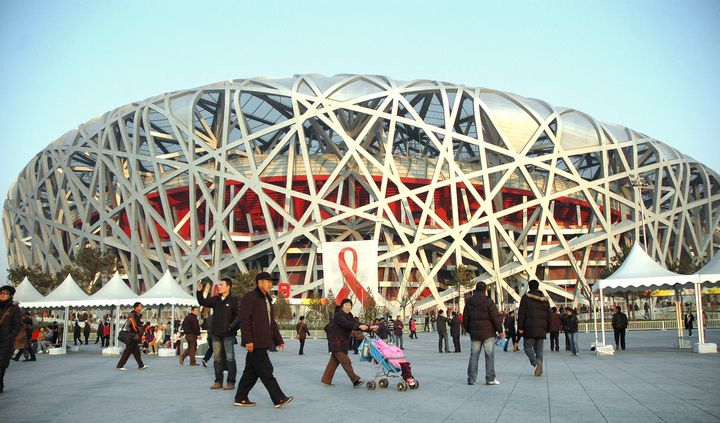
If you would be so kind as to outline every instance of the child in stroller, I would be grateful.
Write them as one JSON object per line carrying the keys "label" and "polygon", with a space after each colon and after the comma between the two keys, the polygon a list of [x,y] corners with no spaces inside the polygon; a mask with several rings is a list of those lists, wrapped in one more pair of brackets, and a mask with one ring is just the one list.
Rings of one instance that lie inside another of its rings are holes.
{"label": "child in stroller", "polygon": [[393,345],[389,345],[379,338],[366,336],[361,345],[361,360],[370,362],[374,360],[377,364],[377,369],[374,378],[366,383],[367,389],[373,390],[378,385],[382,388],[386,388],[389,383],[388,378],[400,377],[402,381],[397,384],[397,390],[404,391],[408,389],[417,389],[419,386],[419,381],[413,377],[411,370],[411,365],[404,356],[403,351],[398,347]]}

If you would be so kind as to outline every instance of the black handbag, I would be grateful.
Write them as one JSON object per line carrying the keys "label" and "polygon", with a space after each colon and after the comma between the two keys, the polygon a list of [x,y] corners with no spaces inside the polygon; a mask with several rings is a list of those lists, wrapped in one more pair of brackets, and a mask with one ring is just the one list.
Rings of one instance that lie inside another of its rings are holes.
{"label": "black handbag", "polygon": [[118,340],[123,343],[127,345],[132,339],[133,335],[129,332],[123,330],[119,332],[118,336]]}

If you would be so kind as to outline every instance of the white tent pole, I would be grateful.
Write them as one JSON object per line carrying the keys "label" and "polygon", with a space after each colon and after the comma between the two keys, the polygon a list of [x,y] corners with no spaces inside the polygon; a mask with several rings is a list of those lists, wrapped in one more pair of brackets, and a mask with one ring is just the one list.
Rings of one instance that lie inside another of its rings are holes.
{"label": "white tent pole", "polygon": [[698,334],[698,342],[701,344],[705,343],[704,328],[704,323],[702,303],[702,284],[698,282],[699,283],[695,283],[696,310],[697,319],[696,320],[698,324],[697,330]]}
{"label": "white tent pole", "polygon": [[175,330],[174,323],[175,319],[174,318],[174,311],[175,309],[174,304],[171,304],[171,334],[171,348],[174,347],[174,328]]}
{"label": "white tent pole", "polygon": [[604,306],[603,289],[601,284],[600,291],[600,305],[601,323],[601,327],[603,346],[607,345],[606,344],[605,322],[604,311]]}
{"label": "white tent pole", "polygon": [[598,338],[597,317],[597,303],[595,299],[595,295],[593,292],[591,297],[592,303],[592,307],[594,326],[595,344],[595,348],[597,352],[598,342]]}
{"label": "white tent pole", "polygon": [[62,347],[63,351],[66,351],[67,339],[68,324],[69,314],[69,306],[65,306],[65,314],[63,336]]}
{"label": "white tent pole", "polygon": [[119,324],[120,308],[120,304],[118,303],[115,309],[115,316],[114,320],[111,324],[110,328],[111,332],[111,338],[113,341],[113,347],[119,347],[118,338],[117,340],[118,330],[117,330],[112,329],[114,328]]}

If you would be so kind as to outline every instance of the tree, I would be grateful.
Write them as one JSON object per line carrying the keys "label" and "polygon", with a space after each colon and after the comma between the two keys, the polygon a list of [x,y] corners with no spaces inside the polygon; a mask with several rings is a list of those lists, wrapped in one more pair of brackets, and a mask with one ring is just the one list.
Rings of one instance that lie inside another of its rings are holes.
{"label": "tree", "polygon": [[69,274],[87,293],[87,289],[83,286],[86,279],[86,274],[82,270],[75,266],[71,265],[65,265],[60,271],[56,272],[54,277],[58,285],[62,283]]}
{"label": "tree", "polygon": [[327,318],[324,315],[322,300],[316,290],[315,290],[309,294],[307,298],[309,303],[308,305],[307,318],[311,326],[316,328],[321,327],[327,322]]}
{"label": "tree", "polygon": [[246,294],[256,288],[255,277],[259,272],[255,270],[252,270],[248,272],[243,272],[235,274],[231,279],[233,283],[231,290],[232,295],[242,298]]}
{"label": "tree", "polygon": [[274,308],[275,315],[280,323],[284,323],[291,319],[292,313],[290,305],[286,299],[281,296],[277,296],[276,303],[275,301]]}
{"label": "tree", "polygon": [[80,249],[75,255],[74,265],[78,267],[77,278],[71,271],[69,272],[85,291],[92,294],[101,288],[101,283],[97,283],[104,278],[109,278],[109,275],[116,270],[117,258],[117,254],[112,250],[106,250],[104,253],[100,248],[87,246]]}
{"label": "tree", "polygon": [[474,284],[473,277],[473,273],[467,266],[460,264],[453,271],[453,281],[455,285],[458,296],[459,311],[462,312],[462,310],[464,299],[462,295],[462,289],[472,289]]}
{"label": "tree", "polygon": [[26,276],[31,283],[41,294],[46,295],[52,291],[62,280],[59,281],[48,272],[43,270],[39,263],[31,267],[19,266],[7,269],[9,279],[16,285],[20,283]]}
{"label": "tree", "polygon": [[368,286],[367,293],[363,306],[361,320],[366,323],[370,324],[378,315],[377,305],[374,299],[373,294],[370,288]]}

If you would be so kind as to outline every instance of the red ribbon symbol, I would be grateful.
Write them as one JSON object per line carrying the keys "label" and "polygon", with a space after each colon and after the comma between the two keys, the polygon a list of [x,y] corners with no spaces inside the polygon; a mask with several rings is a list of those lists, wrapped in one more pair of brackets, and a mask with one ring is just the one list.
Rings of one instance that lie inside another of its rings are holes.
{"label": "red ribbon symbol", "polygon": [[[364,288],[356,278],[358,261],[358,255],[354,248],[346,247],[339,252],[338,261],[339,267],[345,282],[336,299],[337,303],[340,303],[343,299],[347,298],[351,291],[358,299],[361,304],[363,304],[365,300],[366,292]],[[352,255],[352,263],[351,268],[349,268],[345,259],[345,252],[350,252]]]}

